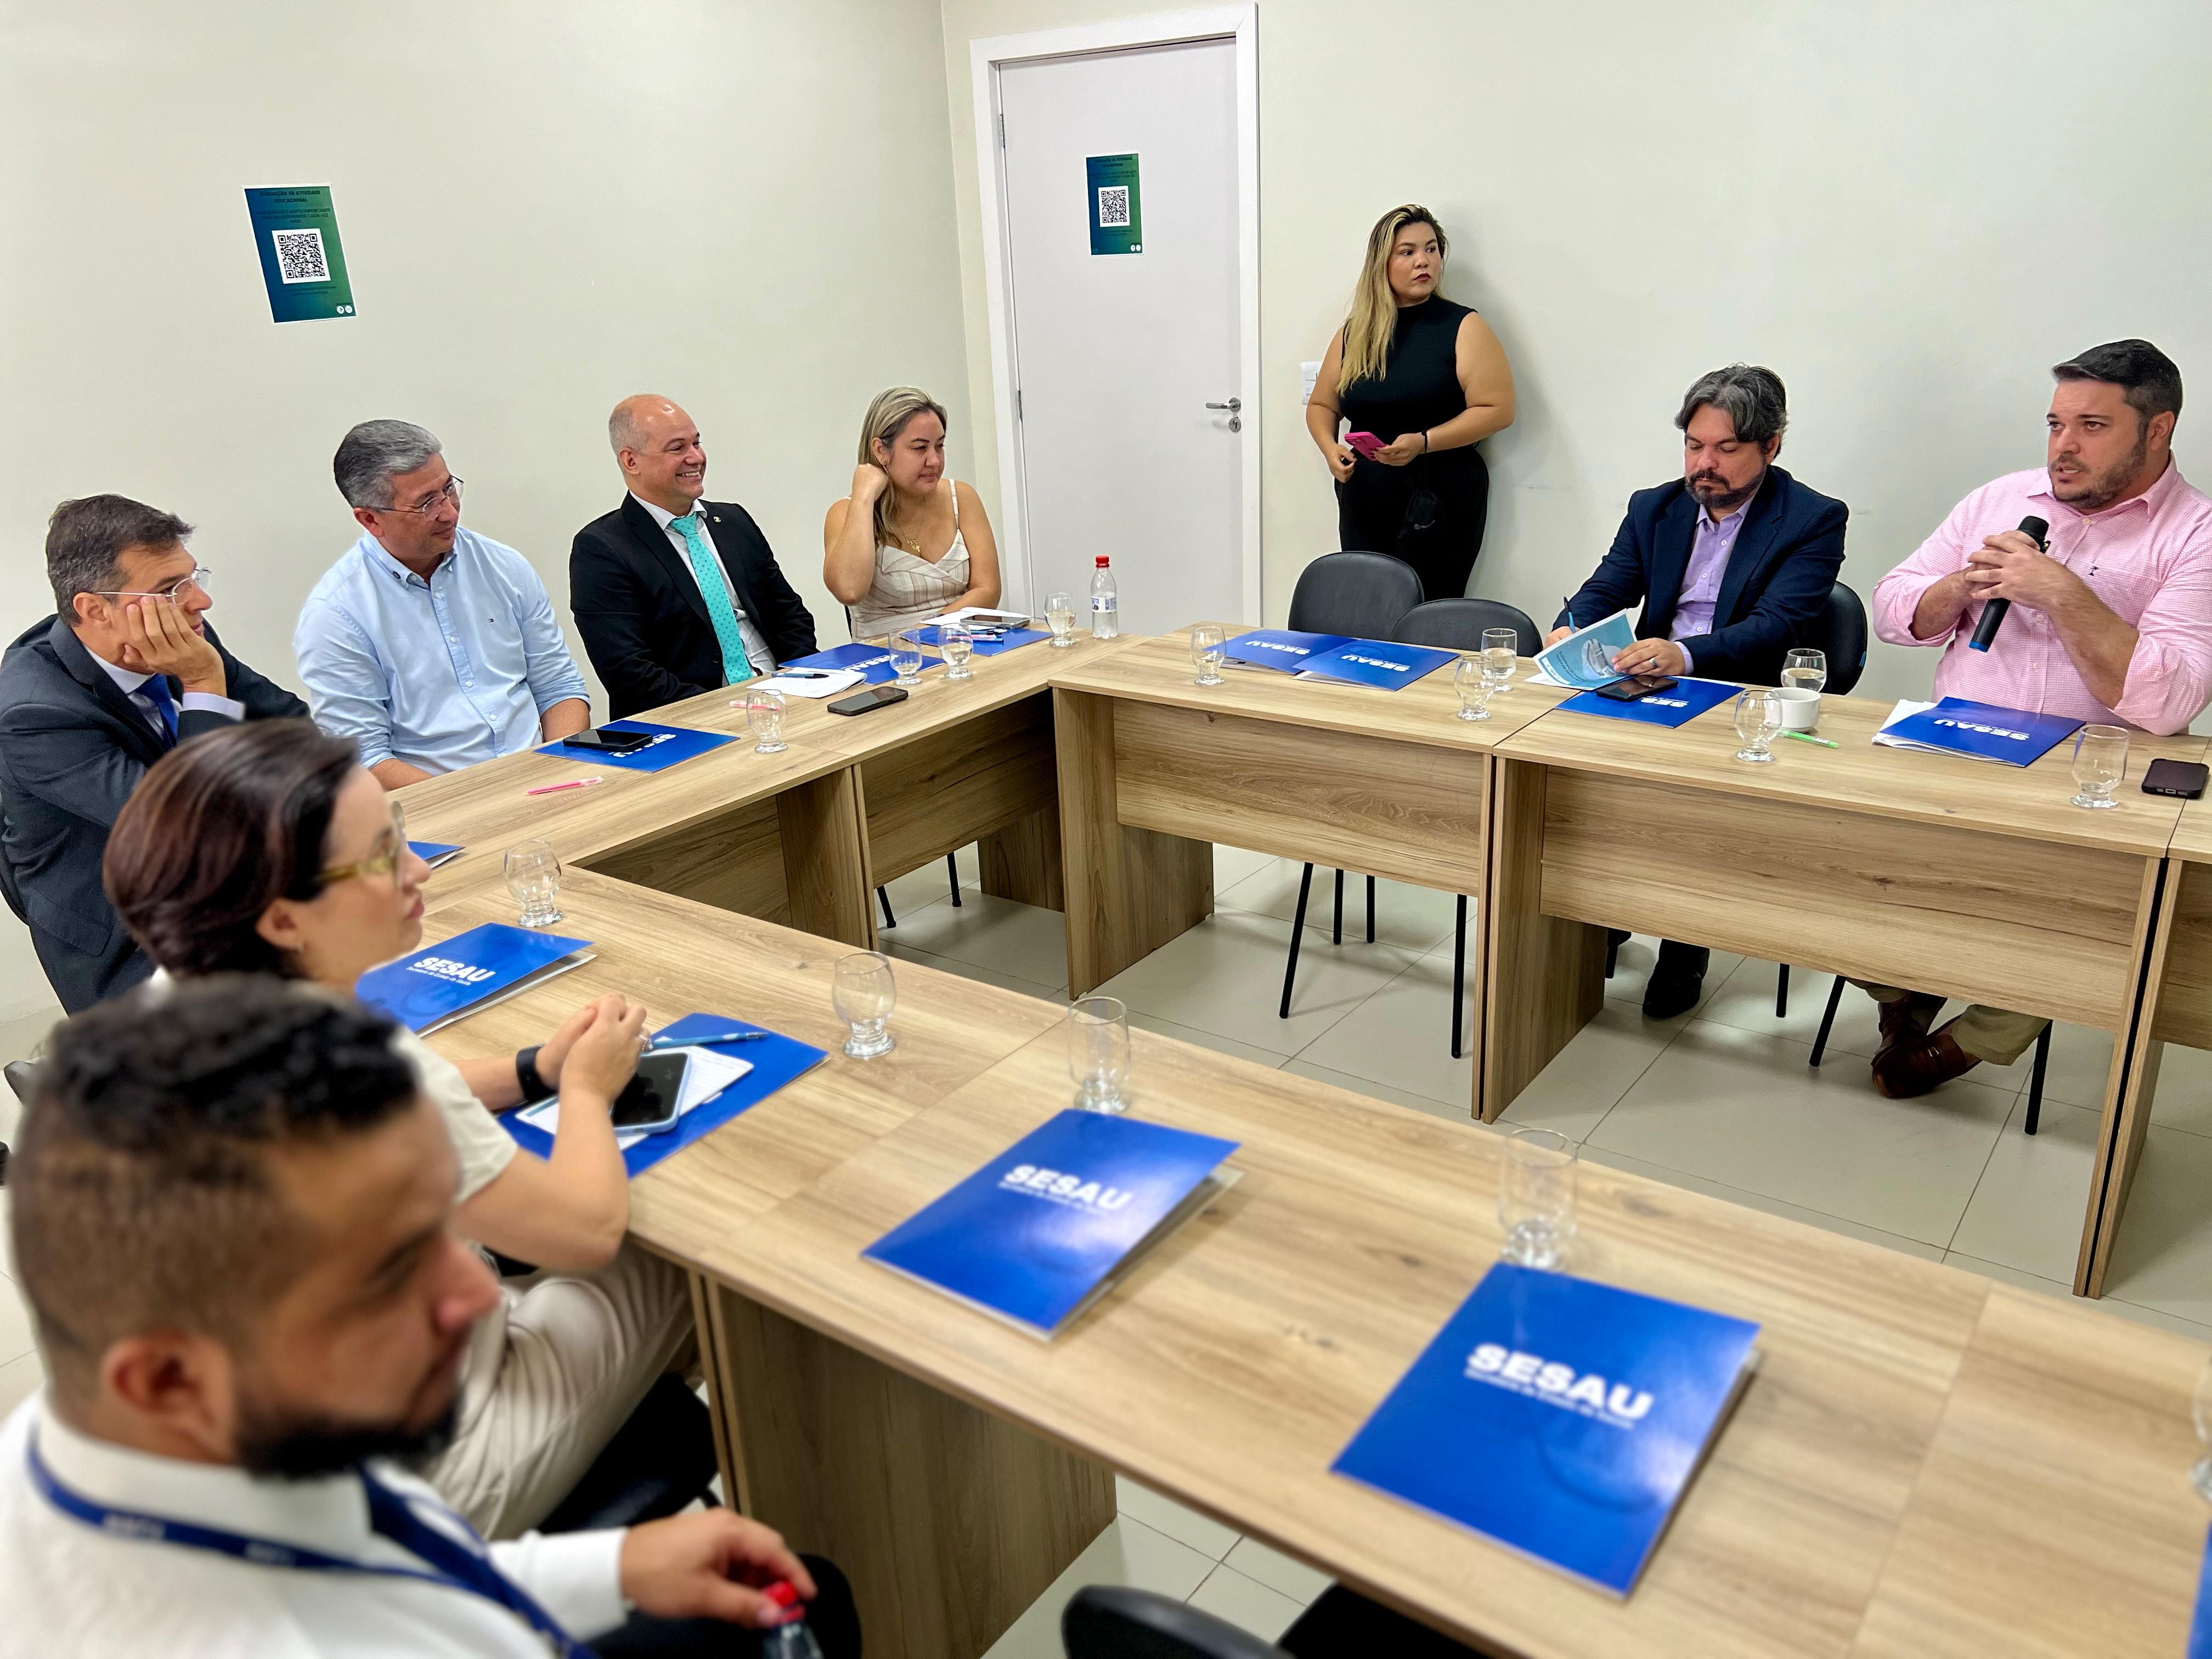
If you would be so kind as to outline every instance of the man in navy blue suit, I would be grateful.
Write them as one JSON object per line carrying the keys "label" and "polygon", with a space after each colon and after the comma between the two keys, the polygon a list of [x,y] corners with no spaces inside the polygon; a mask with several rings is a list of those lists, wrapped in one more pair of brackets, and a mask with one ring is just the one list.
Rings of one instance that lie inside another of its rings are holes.
{"label": "man in navy blue suit", "polygon": [[[1811,489],[1774,465],[1786,427],[1786,393],[1780,378],[1766,368],[1739,363],[1710,372],[1692,383],[1674,420],[1684,434],[1683,477],[1635,494],[1607,555],[1562,611],[1547,644],[1641,601],[1636,642],[1614,656],[1620,672],[1776,684],[1787,649],[1803,641],[1821,616],[1842,563],[1848,507]],[[1644,994],[1644,1014],[1662,1019],[1689,1011],[1700,999],[1708,951],[1665,940]]]}

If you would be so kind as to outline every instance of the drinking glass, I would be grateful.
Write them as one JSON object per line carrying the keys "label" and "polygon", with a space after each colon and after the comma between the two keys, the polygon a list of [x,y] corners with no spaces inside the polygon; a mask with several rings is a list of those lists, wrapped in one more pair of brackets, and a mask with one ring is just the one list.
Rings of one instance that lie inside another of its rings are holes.
{"label": "drinking glass", "polygon": [[1517,643],[1516,633],[1511,629],[1486,629],[1482,635],[1482,656],[1485,677],[1491,684],[1493,694],[1504,692],[1517,671]]}
{"label": "drinking glass", "polygon": [[1126,1006],[1118,999],[1092,994],[1073,1002],[1067,1017],[1069,1072],[1079,1088],[1076,1104],[1083,1109],[1115,1115],[1127,1108],[1124,1089],[1130,1071],[1130,1039]]}
{"label": "drinking glass", "polygon": [[1792,648],[1786,653],[1781,676],[1782,686],[1810,690],[1817,694],[1824,689],[1827,674],[1824,651],[1815,648]]}
{"label": "drinking glass", "polygon": [[974,636],[969,629],[963,624],[946,623],[939,626],[940,647],[947,665],[946,678],[954,680],[973,678],[973,672],[969,665],[973,653]]}
{"label": "drinking glass", "polygon": [[1454,682],[1461,703],[1457,717],[1470,721],[1488,720],[1492,716],[1486,704],[1497,688],[1491,678],[1486,654],[1461,657],[1455,666]]}
{"label": "drinking glass", "polygon": [[909,687],[918,684],[923,657],[923,648],[917,637],[910,633],[893,633],[886,642],[897,684]]}
{"label": "drinking glass", "polygon": [[789,747],[781,732],[787,702],[781,694],[770,689],[757,689],[749,693],[746,699],[747,726],[756,739],[756,753],[772,754],[784,751]]}
{"label": "drinking glass", "polygon": [[508,890],[521,907],[520,925],[533,928],[548,927],[564,919],[555,902],[562,883],[562,866],[550,843],[542,839],[527,839],[508,848],[504,854],[504,874]]}
{"label": "drinking glass", "polygon": [[1771,762],[1771,741],[1782,722],[1781,700],[1772,689],[1751,688],[1741,694],[1735,707],[1735,726],[1745,744],[1734,757],[1741,763],[1761,763]]}
{"label": "drinking glass", "polygon": [[1505,1139],[1501,1157],[1498,1210],[1505,1237],[1501,1258],[1518,1265],[1547,1270],[1559,1265],[1576,1227],[1577,1145],[1563,1135],[1547,1129],[1530,1128],[1513,1132]]}
{"label": "drinking glass", "polygon": [[2201,1497],[2212,1503],[2212,1359],[2208,1359],[2196,1383],[2191,1403],[2193,1421],[2200,1442],[2208,1455],[2196,1462],[2191,1472],[2191,1483]]}
{"label": "drinking glass", "polygon": [[1052,636],[1050,647],[1066,648],[1073,644],[1072,630],[1074,614],[1073,604],[1070,593],[1053,592],[1048,599],[1045,614]]}
{"label": "drinking glass", "polygon": [[2069,803],[2078,807],[2094,810],[2112,809],[2118,805],[2112,793],[2125,774],[2129,736],[2123,727],[2092,724],[2082,727],[2076,738],[2071,773],[2078,788]]}
{"label": "drinking glass", "polygon": [[1224,684],[1220,670],[1225,659],[1225,638],[1223,628],[1216,624],[1198,624],[1191,629],[1190,649],[1191,659],[1199,671],[1194,683],[1203,687]]}
{"label": "drinking glass", "polygon": [[887,1021],[896,1005],[896,996],[890,961],[877,952],[855,952],[838,959],[833,972],[833,1006],[852,1030],[842,1052],[854,1059],[870,1059],[889,1052],[895,1045]]}

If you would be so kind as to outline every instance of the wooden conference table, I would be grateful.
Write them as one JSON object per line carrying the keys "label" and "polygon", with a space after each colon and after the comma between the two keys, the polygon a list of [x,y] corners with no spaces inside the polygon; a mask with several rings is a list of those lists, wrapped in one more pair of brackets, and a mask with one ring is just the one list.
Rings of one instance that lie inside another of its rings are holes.
{"label": "wooden conference table", "polygon": [[[594,961],[436,1034],[454,1057],[509,1052],[605,990],[642,996],[660,1021],[694,1011],[738,1013],[832,1049],[827,1062],[634,1183],[634,1235],[693,1272],[726,1483],[745,1510],[845,1566],[860,1598],[872,1653],[959,1659],[981,1653],[1113,1516],[1115,1469],[1492,1652],[1549,1656],[2180,1652],[2206,1519],[2187,1481],[2197,1346],[1912,1257],[1593,1165],[1583,1167],[1575,1272],[1761,1322],[1762,1366],[1632,1597],[1620,1601],[1327,1471],[1336,1453],[1497,1255],[1493,1135],[1137,1030],[1133,1103],[1148,1119],[1238,1139],[1245,1179],[1055,1341],[1043,1344],[860,1260],[859,1249],[1070,1099],[1054,1005],[902,963],[895,1051],[869,1063],[843,1058],[828,982],[841,944],[584,872],[562,894],[568,927],[595,942]],[[477,890],[439,905],[433,937],[511,915],[504,895]]]}

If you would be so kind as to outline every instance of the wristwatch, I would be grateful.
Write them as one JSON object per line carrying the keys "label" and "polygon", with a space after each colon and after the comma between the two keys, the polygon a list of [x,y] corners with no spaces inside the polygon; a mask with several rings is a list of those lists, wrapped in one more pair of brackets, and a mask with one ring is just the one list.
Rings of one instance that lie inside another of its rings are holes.
{"label": "wristwatch", "polygon": [[557,1091],[555,1087],[546,1083],[539,1073],[536,1062],[543,1045],[535,1045],[517,1051],[514,1060],[523,1104],[527,1105],[554,1097]]}

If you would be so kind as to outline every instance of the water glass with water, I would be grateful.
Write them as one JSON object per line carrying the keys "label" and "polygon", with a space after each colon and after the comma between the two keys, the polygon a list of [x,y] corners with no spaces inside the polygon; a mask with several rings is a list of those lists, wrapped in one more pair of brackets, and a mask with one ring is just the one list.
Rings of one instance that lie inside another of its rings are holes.
{"label": "water glass with water", "polygon": [[1828,672],[1824,652],[1816,648],[1792,648],[1785,653],[1781,676],[1781,684],[1787,688],[1806,690],[1817,694],[1824,690]]}
{"label": "water glass with water", "polygon": [[2125,775],[2129,737],[2124,728],[2104,725],[2084,726],[2076,737],[2071,773],[2077,787],[2070,804],[2085,809],[2106,810],[2118,805],[2112,793]]}
{"label": "water glass with water", "polygon": [[564,919],[556,902],[562,878],[562,866],[550,843],[542,839],[528,839],[508,848],[504,854],[504,875],[508,890],[521,907],[520,925],[534,928],[548,927]]}
{"label": "water glass with water", "polygon": [[1198,672],[1194,684],[1202,686],[1214,686],[1225,683],[1220,671],[1225,658],[1225,632],[1219,624],[1196,624],[1191,631],[1190,646],[1191,659]]}
{"label": "water glass with water", "polygon": [[1496,689],[1485,654],[1461,657],[1454,667],[1454,683],[1461,704],[1456,718],[1472,721],[1488,720],[1492,716],[1486,704]]}
{"label": "water glass with water", "polygon": [[954,681],[974,677],[969,663],[973,654],[974,635],[963,623],[945,623],[939,628],[940,647],[947,665],[946,678]]}
{"label": "water glass with water", "polygon": [[1493,694],[1504,690],[1517,672],[1517,639],[1514,630],[1508,629],[1485,629],[1482,635],[1482,657],[1485,676],[1491,684]]}
{"label": "water glass with water", "polygon": [[896,1044],[888,1029],[888,1019],[896,1003],[896,988],[890,958],[878,952],[855,952],[839,958],[833,969],[833,1006],[851,1029],[842,1052],[850,1058],[870,1059],[888,1053]]}
{"label": "water glass with water", "polygon": [[1066,648],[1073,644],[1072,630],[1074,615],[1072,596],[1064,591],[1048,595],[1046,609],[1046,617],[1052,636],[1050,647]]}
{"label": "water glass with water", "polygon": [[1577,1146],[1565,1136],[1548,1129],[1529,1128],[1513,1132],[1503,1141],[1498,1201],[1498,1218],[1504,1234],[1502,1259],[1517,1265],[1547,1270],[1558,1266],[1575,1231]]}
{"label": "water glass with water", "polygon": [[886,643],[897,685],[910,687],[918,684],[924,654],[922,645],[913,633],[893,633]]}
{"label": "water glass with water", "polygon": [[1072,1003],[1067,1018],[1069,1071],[1079,1089],[1075,1104],[1085,1110],[1117,1114],[1127,1109],[1126,1088],[1130,1069],[1130,1036],[1125,1005],[1118,999],[1094,994]]}
{"label": "water glass with water", "polygon": [[1774,690],[1769,688],[1749,688],[1739,696],[1735,708],[1735,726],[1745,745],[1735,753],[1735,759],[1749,763],[1765,763],[1772,761],[1771,741],[1782,723],[1782,701]]}
{"label": "water glass with water", "polygon": [[771,689],[762,688],[750,690],[746,698],[747,726],[756,740],[756,753],[773,754],[785,751],[788,746],[782,735],[786,703],[783,695]]}

